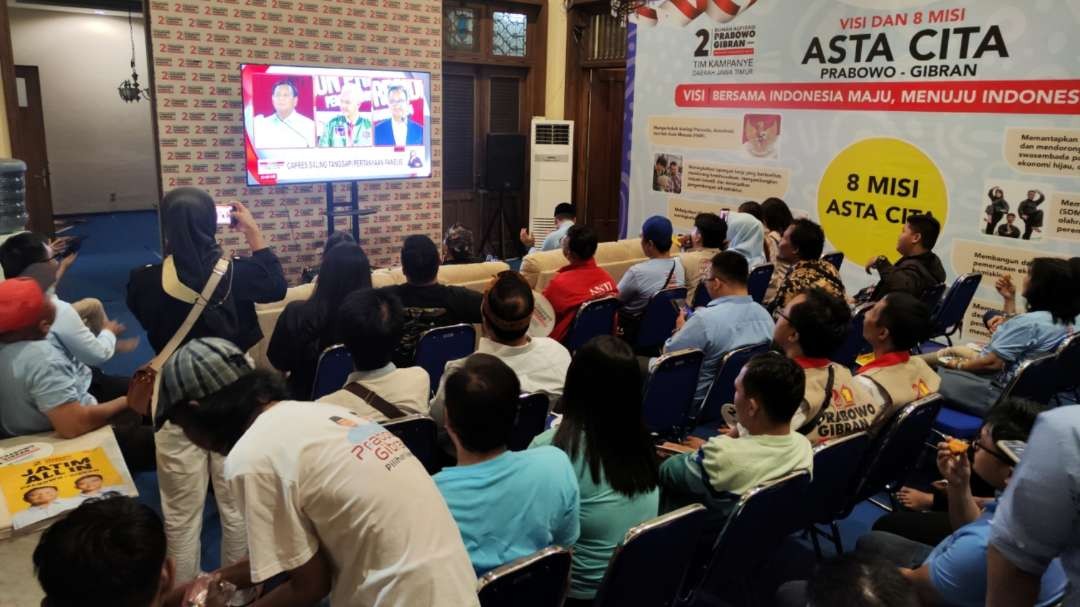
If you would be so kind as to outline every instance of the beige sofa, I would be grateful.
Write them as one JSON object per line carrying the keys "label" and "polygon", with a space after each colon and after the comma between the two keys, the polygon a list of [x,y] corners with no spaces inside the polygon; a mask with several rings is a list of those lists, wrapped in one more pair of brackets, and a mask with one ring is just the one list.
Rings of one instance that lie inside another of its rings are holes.
{"label": "beige sofa", "polygon": [[[598,266],[605,269],[617,283],[630,267],[645,260],[646,256],[642,249],[640,238],[599,243],[595,257]],[[542,292],[551,281],[558,270],[568,264],[560,249],[531,254],[525,257],[521,266],[521,272],[528,282],[537,291]],[[683,253],[677,257],[684,267],[685,274],[688,278],[700,269],[697,254]]]}
{"label": "beige sofa", "polygon": [[[255,362],[257,368],[273,369],[266,355],[269,339],[285,306],[289,303],[308,299],[314,291],[314,284],[302,284],[288,289],[284,299],[273,303],[256,305],[258,321],[264,337],[249,352]],[[477,291],[482,291],[494,275],[510,268],[505,262],[484,262],[482,263],[440,266],[438,277],[440,283],[465,287]],[[372,283],[375,288],[405,283],[405,277],[400,268],[376,269],[372,274]]]}

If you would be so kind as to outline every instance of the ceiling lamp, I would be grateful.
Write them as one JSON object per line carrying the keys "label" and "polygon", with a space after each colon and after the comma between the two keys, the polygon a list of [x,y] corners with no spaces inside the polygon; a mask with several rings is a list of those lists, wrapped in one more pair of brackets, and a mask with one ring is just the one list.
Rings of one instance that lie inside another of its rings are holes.
{"label": "ceiling lamp", "polygon": [[135,49],[133,23],[131,11],[129,9],[128,14],[129,30],[131,42],[131,56],[130,65],[132,72],[130,80],[125,80],[119,85],[118,90],[121,99],[126,102],[137,102],[144,98],[150,100],[150,92],[148,88],[141,88],[138,80],[138,76],[135,66]]}

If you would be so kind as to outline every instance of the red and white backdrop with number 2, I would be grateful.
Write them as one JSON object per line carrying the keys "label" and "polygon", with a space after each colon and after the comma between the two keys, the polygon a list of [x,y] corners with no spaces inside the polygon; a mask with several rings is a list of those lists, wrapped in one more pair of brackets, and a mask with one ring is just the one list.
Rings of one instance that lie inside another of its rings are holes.
{"label": "red and white backdrop with number 2", "polygon": [[[182,2],[151,0],[148,19],[154,70],[153,88],[162,181],[165,192],[182,185],[204,188],[219,201],[240,200],[250,208],[271,246],[279,256],[291,281],[298,279],[301,267],[318,263],[326,232],[324,184],[251,188],[245,186],[240,64],[248,63],[414,70],[432,73],[432,175],[431,179],[360,182],[360,205],[378,208],[378,214],[361,219],[361,242],[374,266],[396,265],[400,243],[409,234],[424,233],[438,241],[441,228],[441,2],[437,0],[186,0]],[[222,242],[229,251],[239,252],[245,244],[236,232],[222,233]],[[338,198],[348,197],[347,184],[339,184]],[[347,220],[338,218],[338,228],[347,228]]]}

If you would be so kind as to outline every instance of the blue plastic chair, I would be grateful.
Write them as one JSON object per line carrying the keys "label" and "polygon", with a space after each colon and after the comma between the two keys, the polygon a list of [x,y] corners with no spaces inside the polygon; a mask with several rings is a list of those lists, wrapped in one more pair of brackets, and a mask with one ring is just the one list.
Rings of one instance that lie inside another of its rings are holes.
{"label": "blue plastic chair", "polygon": [[518,409],[508,446],[511,451],[521,451],[526,449],[534,438],[545,430],[549,408],[549,398],[546,393],[522,394],[518,402]]}
{"label": "blue plastic chair", "polygon": [[[806,503],[807,524],[815,550],[819,558],[823,556],[817,535],[823,534],[833,541],[837,554],[843,554],[842,541],[836,521],[847,505],[847,492],[853,484],[869,442],[869,435],[863,431],[816,446],[814,450],[813,477],[807,490]],[[830,526],[830,533],[825,533],[817,528],[818,524]]]}
{"label": "blue plastic chair", "polygon": [[775,266],[771,263],[765,263],[754,266],[749,272],[747,283],[748,292],[755,302],[762,304],[771,279],[775,270]]}
{"label": "blue plastic chair", "polygon": [[927,288],[920,296],[920,300],[924,303],[933,314],[936,314],[937,309],[940,305],[947,287],[943,282]]}
{"label": "blue plastic chair", "polygon": [[658,358],[655,366],[647,378],[643,402],[643,413],[645,424],[649,431],[663,438],[679,438],[688,425],[704,354],[700,350],[687,349],[668,353]]}
{"label": "blue plastic chair", "polygon": [[312,393],[312,400],[316,400],[326,395],[339,390],[346,384],[348,377],[354,370],[353,362],[351,356],[343,344],[337,344],[326,349],[321,353],[317,363]]}
{"label": "blue plastic chair", "polygon": [[640,605],[660,607],[674,605],[694,553],[687,548],[695,545],[704,527],[706,508],[700,504],[692,504],[631,528],[615,549],[591,607],[624,607],[630,605]]}
{"label": "blue plastic chair", "polygon": [[1059,394],[1054,398],[1061,404],[1060,394],[1069,394],[1075,402],[1080,402],[1080,334],[1074,334],[1065,340],[1059,347],[1057,354],[1058,377],[1057,390]]}
{"label": "blue plastic chair", "polygon": [[386,421],[381,424],[384,428],[402,440],[412,453],[423,465],[430,475],[441,471],[442,452],[438,446],[436,425],[433,419],[425,415],[414,414]]}
{"label": "blue plastic chair", "polygon": [[681,605],[705,605],[722,604],[745,605],[755,604],[753,589],[755,580],[763,564],[776,550],[786,537],[803,528],[805,517],[805,497],[810,479],[808,471],[799,471],[755,487],[742,496],[732,512],[714,545],[707,563],[703,569],[693,566],[687,577],[690,592],[685,592]]}
{"label": "blue plastic chair", "polygon": [[943,407],[932,425],[934,429],[948,436],[965,439],[971,439],[975,437],[983,424],[982,418],[947,407]]}
{"label": "blue plastic chair", "polygon": [[620,303],[616,297],[608,296],[583,303],[578,311],[564,343],[568,350],[575,351],[594,337],[601,335],[613,335],[615,331],[616,316]]}
{"label": "blue plastic chair", "polygon": [[932,340],[939,337],[944,337],[948,345],[952,346],[951,336],[958,332],[962,327],[965,314],[977,290],[982,279],[982,274],[976,273],[968,273],[958,277],[944,294],[936,310],[934,310]]}
{"label": "blue plastic chair", "polygon": [[852,313],[851,326],[844,343],[833,355],[832,360],[850,369],[856,368],[856,360],[860,354],[870,351],[870,346],[863,336],[863,328],[865,313],[875,304],[867,303],[859,306]]}
{"label": "blue plastic chair", "polygon": [[693,301],[691,305],[695,309],[707,306],[711,299],[707,289],[703,280],[696,289]]}
{"label": "blue plastic chair", "polygon": [[939,394],[932,394],[907,405],[895,412],[873,438],[863,459],[861,470],[847,495],[851,496],[839,519],[848,516],[858,503],[868,499],[880,508],[891,509],[870,498],[882,491],[892,492],[901,486],[909,472],[916,464],[944,400]]}
{"label": "blue plastic chair", "polygon": [[434,394],[438,387],[447,362],[467,357],[475,351],[476,343],[476,331],[472,325],[463,323],[430,329],[422,334],[417,343],[415,354],[415,363],[427,371],[430,379],[430,393]]}
{"label": "blue plastic chair", "polygon": [[570,550],[562,547],[552,546],[489,571],[478,580],[478,594],[481,607],[561,607],[568,591],[570,578],[571,560]]}
{"label": "blue plastic chair", "polygon": [[703,428],[699,426],[715,422],[721,419],[721,407],[725,404],[734,402],[734,383],[743,366],[754,356],[767,351],[769,346],[768,342],[744,346],[734,349],[724,354],[715,377],[698,411],[694,417],[693,423],[699,427],[693,431],[695,436],[699,435],[699,431],[711,431],[715,435],[714,429]]}
{"label": "blue plastic chair", "polygon": [[676,300],[685,300],[687,296],[687,289],[683,287],[677,287],[662,290],[652,296],[645,310],[638,332],[636,340],[636,349],[640,351],[647,350],[658,350],[672,334],[678,313],[672,302]]}
{"label": "blue plastic chair", "polygon": [[842,263],[844,259],[844,253],[840,251],[833,251],[822,255],[821,259],[825,260],[835,267],[837,271],[841,270]]}

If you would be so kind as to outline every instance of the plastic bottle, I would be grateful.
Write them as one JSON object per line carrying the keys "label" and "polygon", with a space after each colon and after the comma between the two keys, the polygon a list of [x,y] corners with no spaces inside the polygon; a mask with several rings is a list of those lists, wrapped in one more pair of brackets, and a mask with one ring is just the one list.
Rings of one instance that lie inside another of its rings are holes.
{"label": "plastic bottle", "polygon": [[25,175],[27,167],[23,161],[15,159],[0,159],[0,235],[24,230],[28,220],[28,216],[25,205],[26,187]]}

